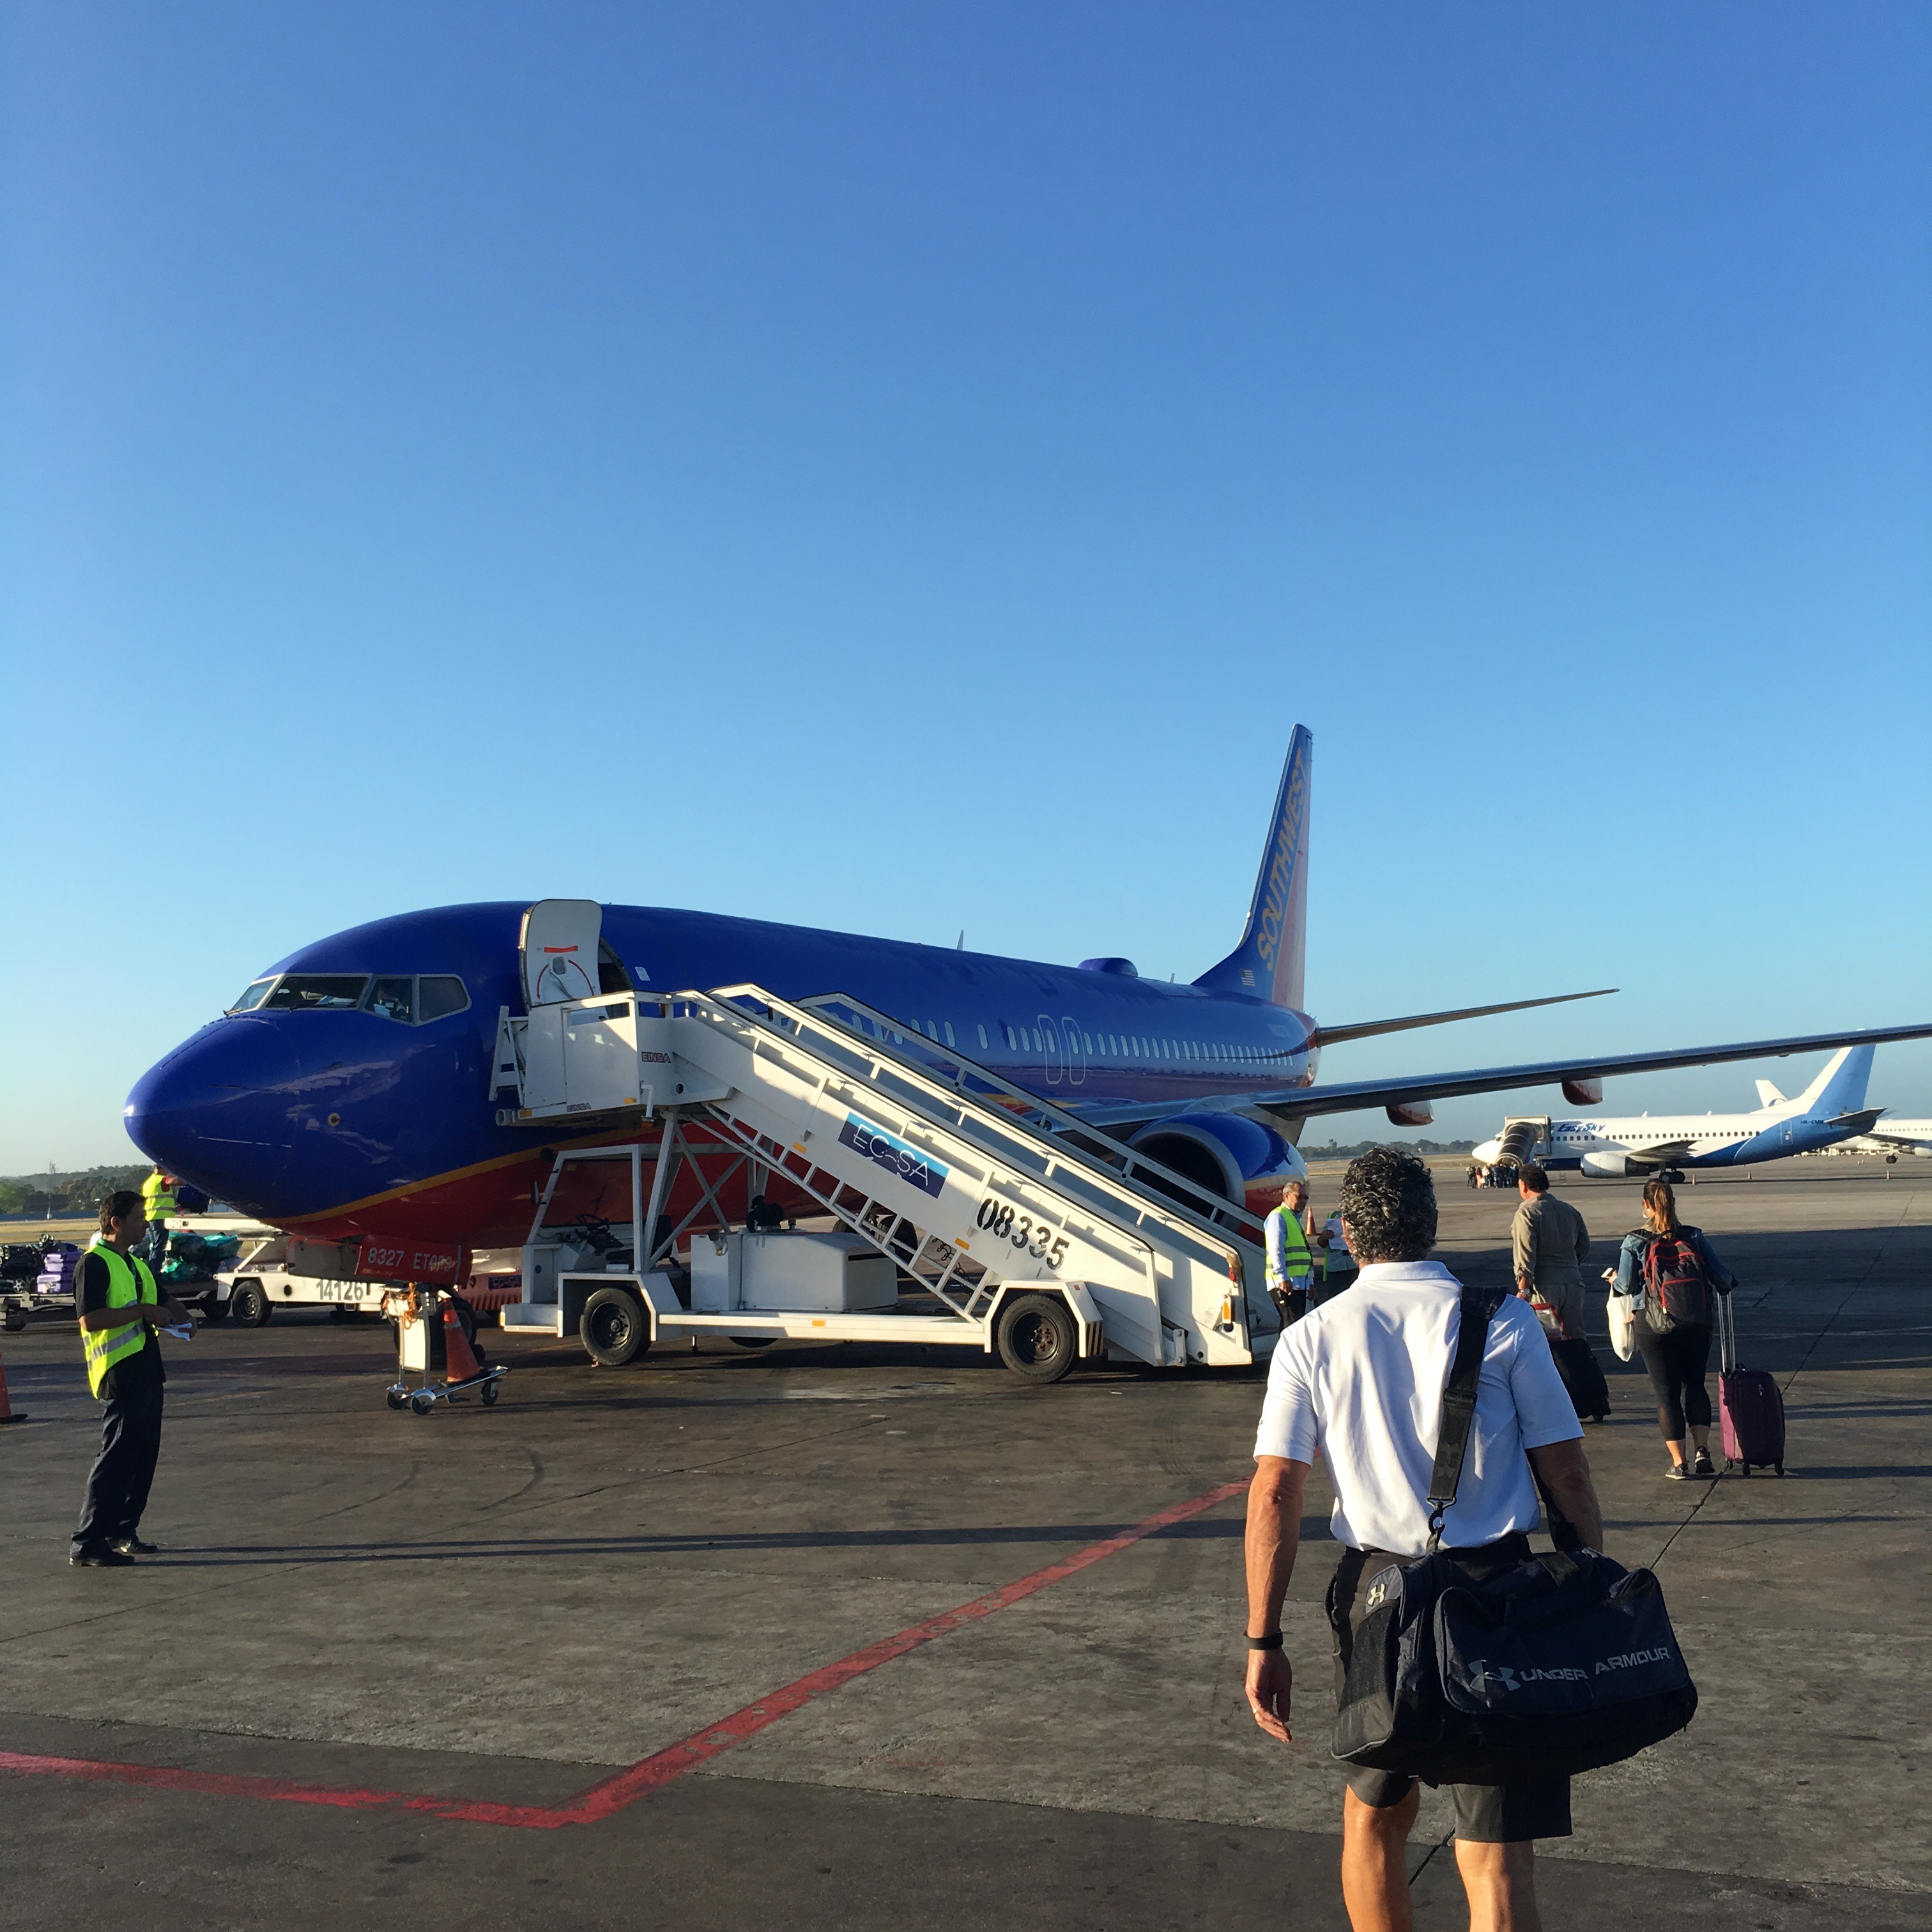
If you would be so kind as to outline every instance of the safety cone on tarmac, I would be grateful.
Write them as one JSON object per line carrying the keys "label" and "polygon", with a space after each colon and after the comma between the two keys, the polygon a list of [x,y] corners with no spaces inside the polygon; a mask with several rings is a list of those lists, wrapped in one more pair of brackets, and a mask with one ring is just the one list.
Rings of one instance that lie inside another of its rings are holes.
{"label": "safety cone on tarmac", "polygon": [[471,1380],[482,1373],[482,1366],[473,1352],[454,1306],[446,1306],[443,1312],[446,1362],[448,1380],[453,1383]]}
{"label": "safety cone on tarmac", "polygon": [[26,1412],[12,1411],[8,1396],[3,1362],[0,1360],[0,1426],[23,1421],[27,1419]]}

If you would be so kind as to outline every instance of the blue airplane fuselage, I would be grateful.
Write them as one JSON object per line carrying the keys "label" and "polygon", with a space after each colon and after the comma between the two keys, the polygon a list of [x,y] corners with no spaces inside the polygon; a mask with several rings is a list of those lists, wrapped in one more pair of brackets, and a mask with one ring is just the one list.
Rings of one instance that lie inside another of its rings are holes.
{"label": "blue airplane fuselage", "polygon": [[[490,1078],[500,1010],[524,1011],[518,945],[524,905],[506,901],[441,908],[376,921],[299,949],[264,974],[443,975],[460,978],[468,1005],[424,1024],[405,1024],[368,1010],[232,1011],[205,1027],[146,1074],[130,1096],[125,1123],[137,1146],[172,1171],[262,1218],[321,1237],[387,1234],[494,1244],[520,1239],[529,1223],[531,1182],[558,1147],[657,1137],[657,1126],[638,1122],[574,1136],[498,1124]],[[751,982],[791,1000],[840,992],[888,1014],[942,1053],[949,1046],[1019,1088],[1072,1107],[1112,1101],[1184,1108],[1208,1096],[1222,1096],[1218,1109],[1189,1115],[1183,1131],[1233,1192],[1265,1205],[1300,1163],[1275,1127],[1238,1112],[1240,1095],[1312,1082],[1317,1058],[1309,1016],[1264,999],[1137,979],[1122,962],[1072,968],[689,911],[613,906],[603,908],[602,938],[630,984],[644,997]],[[1160,1158],[1188,1153],[1178,1141]]]}

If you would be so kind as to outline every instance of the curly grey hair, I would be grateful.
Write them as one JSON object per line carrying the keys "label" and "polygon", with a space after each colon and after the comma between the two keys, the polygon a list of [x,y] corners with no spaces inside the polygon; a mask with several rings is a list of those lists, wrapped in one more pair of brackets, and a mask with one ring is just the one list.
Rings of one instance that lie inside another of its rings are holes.
{"label": "curly grey hair", "polygon": [[1358,1264],[1424,1259],[1436,1244],[1438,1214],[1432,1175],[1421,1159],[1395,1146],[1372,1148],[1351,1162],[1342,1181],[1338,1206],[1351,1238],[1352,1249]]}

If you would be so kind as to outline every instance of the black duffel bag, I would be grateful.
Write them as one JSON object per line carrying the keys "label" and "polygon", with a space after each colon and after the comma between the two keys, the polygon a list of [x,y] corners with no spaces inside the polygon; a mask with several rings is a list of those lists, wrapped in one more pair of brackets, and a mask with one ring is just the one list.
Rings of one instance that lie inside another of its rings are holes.
{"label": "black duffel bag", "polygon": [[[1496,1784],[1568,1774],[1622,1761],[1686,1726],[1698,1699],[1655,1577],[1576,1546],[1475,1577],[1438,1549],[1444,1514],[1454,1499],[1474,1417],[1476,1384],[1489,1323],[1501,1298],[1464,1289],[1456,1353],[1443,1400],[1443,1428],[1431,1484],[1431,1552],[1413,1563],[1390,1565],[1366,1580],[1364,1619],[1356,1633],[1333,1737],[1332,1754],[1347,1762],[1440,1783]],[[1552,1505],[1552,1532],[1564,1538]]]}

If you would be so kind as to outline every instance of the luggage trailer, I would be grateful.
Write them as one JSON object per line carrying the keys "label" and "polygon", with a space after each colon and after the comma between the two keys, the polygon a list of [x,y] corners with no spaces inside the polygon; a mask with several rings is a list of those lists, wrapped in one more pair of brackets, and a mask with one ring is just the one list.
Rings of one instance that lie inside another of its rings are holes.
{"label": "luggage trailer", "polygon": [[[658,1140],[572,1148],[556,1154],[522,1252],[521,1299],[500,1312],[503,1328],[580,1336],[595,1360],[617,1366],[669,1335],[715,1334],[754,1348],[784,1338],[974,1347],[1032,1380],[1057,1381],[1082,1360],[1111,1358],[1162,1367],[1250,1364],[1269,1354],[1280,1332],[1280,1315],[1263,1292],[1259,1219],[1035,1096],[1007,1092],[996,1075],[952,1053],[913,1055],[898,1041],[896,1022],[843,994],[798,1006],[750,986],[644,1000],[620,993],[536,1006],[525,1019],[500,1014],[495,1090],[514,1084],[520,1105],[498,1111],[500,1124],[532,1126],[628,1110],[658,1125]],[[748,1168],[752,1221],[734,1222],[718,1196],[740,1167]],[[761,1197],[779,1186],[818,1226],[784,1228]],[[664,1211],[681,1172],[695,1180],[696,1198],[674,1226]]]}

